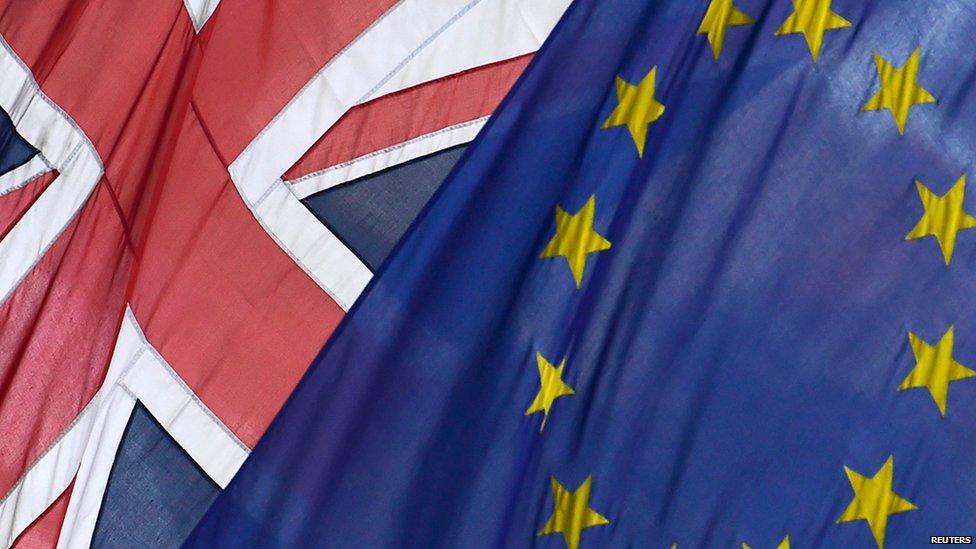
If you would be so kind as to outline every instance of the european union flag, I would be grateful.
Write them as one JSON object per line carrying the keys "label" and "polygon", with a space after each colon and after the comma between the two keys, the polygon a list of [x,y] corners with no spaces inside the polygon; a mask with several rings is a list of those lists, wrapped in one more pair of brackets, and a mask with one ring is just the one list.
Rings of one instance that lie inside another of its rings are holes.
{"label": "european union flag", "polygon": [[921,547],[933,536],[976,535],[976,266],[976,201],[966,184],[976,158],[976,9],[965,0],[576,0],[534,62],[326,348],[244,468],[195,532],[191,546],[473,547]]}

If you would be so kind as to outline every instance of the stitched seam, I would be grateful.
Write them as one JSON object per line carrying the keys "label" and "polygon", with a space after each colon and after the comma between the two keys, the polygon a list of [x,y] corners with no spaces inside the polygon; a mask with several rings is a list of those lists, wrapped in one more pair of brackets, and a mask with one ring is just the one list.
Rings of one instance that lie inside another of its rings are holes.
{"label": "stitched seam", "polygon": [[254,138],[242,152],[238,155],[238,159],[245,156],[250,150],[254,148],[260,139],[284,114],[290,107],[305,91],[317,81],[320,77],[336,60],[357,43],[372,29],[384,20],[404,3],[407,0],[398,0],[396,4],[392,6],[382,15],[375,21],[368,26],[352,41],[340,50],[320,69],[314,74],[286,104]]}
{"label": "stitched seam", "polygon": [[[288,111],[290,107],[303,93],[310,86],[319,79],[326,70],[351,47],[366,35],[370,29],[377,25],[403,4],[406,0],[400,0],[397,4],[364,30],[359,36],[337,54],[304,85],[301,89],[272,120],[269,124],[265,126],[237,158],[242,158],[251,150],[265,133]],[[239,193],[249,207],[261,226],[280,248],[344,310],[348,310],[350,305],[336,295],[336,292],[315,275],[307,263],[293,253],[268,226],[262,217],[255,211],[256,207],[246,196],[244,191],[235,180]],[[393,77],[410,60],[482,0],[472,0],[443,25],[435,31],[416,48],[375,86],[359,102],[363,101]],[[262,194],[259,200],[263,201],[274,189],[279,183],[283,183],[279,177]],[[286,186],[286,189],[294,195],[293,191]]]}
{"label": "stitched seam", "polygon": [[[148,340],[132,313],[131,308],[126,307],[126,318],[131,321],[145,347],[157,360],[162,365],[164,370],[176,381],[178,385],[191,399],[224,433],[228,435],[235,444],[247,453],[250,453],[250,449],[209,409],[189,387],[186,383],[172,368],[168,363]],[[119,378],[124,381],[124,376]]]}
{"label": "stitched seam", "polygon": [[378,83],[374,87],[354,104],[364,103],[406,65],[409,61],[413,59],[435,39],[441,35],[446,29],[450,27],[471,10],[475,6],[482,0],[472,0],[466,5],[449,20],[427,38]]}
{"label": "stitched seam", "polygon": [[282,178],[277,178],[262,194],[256,201],[254,205],[255,208],[259,207],[264,201],[274,191],[278,184],[283,183]]}
{"label": "stitched seam", "polygon": [[[32,72],[14,51],[10,46],[4,37],[0,34],[0,45],[25,72],[28,77],[26,81],[27,87],[35,90],[34,97],[38,97],[54,109],[59,116],[66,120],[75,131],[76,135],[81,137],[81,142],[86,145],[90,149],[92,156],[99,168],[99,178],[104,171],[104,166],[93,144],[89,138],[71,116],[63,110],[46,95],[37,83]],[[59,170],[64,166],[60,166]]]}
{"label": "stitched seam", "polygon": [[[485,122],[491,116],[485,116],[480,118],[452,126],[446,127],[431,133],[422,135],[392,146],[366,154],[344,162],[304,175],[292,180],[284,181],[291,186],[309,179],[321,176],[327,173],[345,168],[356,164],[377,156],[389,153],[415,143],[418,143],[436,137],[445,133],[454,131]],[[391,164],[380,169],[380,170],[395,166],[396,164]],[[432,151],[430,154],[438,151]]]}
{"label": "stitched seam", "polygon": [[[91,409],[99,405],[104,396],[101,389],[92,398],[75,418],[59,435],[29,466],[14,485],[4,496],[0,501],[0,505],[4,505],[11,494],[19,488],[25,480],[27,475],[36,467],[39,462],[57,446]],[[122,379],[139,359],[145,350],[144,348],[138,351],[130,360],[123,369],[118,379]],[[111,386],[104,388],[106,394],[110,390]]]}
{"label": "stitched seam", "polygon": [[42,176],[52,171],[52,169],[48,166],[41,166],[39,171],[30,176],[20,183],[6,189],[0,191],[0,197],[23,188],[25,187]]}

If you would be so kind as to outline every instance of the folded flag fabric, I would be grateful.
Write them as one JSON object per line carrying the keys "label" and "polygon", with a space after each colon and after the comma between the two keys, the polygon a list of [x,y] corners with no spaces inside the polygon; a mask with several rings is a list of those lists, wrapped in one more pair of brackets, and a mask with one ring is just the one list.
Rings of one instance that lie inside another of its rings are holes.
{"label": "folded flag fabric", "polygon": [[976,11],[963,1],[745,0],[576,0],[497,112],[335,333],[242,469],[191,536],[187,547],[807,547],[920,547],[934,536],[971,535],[976,529],[976,308],[976,216],[967,184],[976,154],[976,59],[968,45],[976,29]]}

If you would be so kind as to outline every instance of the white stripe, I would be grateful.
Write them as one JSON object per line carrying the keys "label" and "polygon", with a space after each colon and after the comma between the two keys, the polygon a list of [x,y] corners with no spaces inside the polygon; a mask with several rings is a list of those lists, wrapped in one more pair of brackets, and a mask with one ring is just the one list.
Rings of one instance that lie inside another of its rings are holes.
{"label": "white stripe", "polygon": [[415,138],[395,146],[362,156],[344,163],[285,182],[300,199],[311,195],[358,178],[458,145],[472,141],[487,121],[488,116]]}
{"label": "white stripe", "polygon": [[[93,146],[76,124],[42,92],[28,69],[4,40],[0,37],[0,107],[7,112],[21,136],[39,150],[50,166],[58,170],[60,174],[0,242],[0,305],[6,300],[72,220],[90,195],[102,174],[102,165]],[[93,410],[100,398],[97,394],[57,443],[39,458],[0,502],[0,546],[7,546],[61,494],[75,475],[86,437],[71,436],[70,432],[87,432],[94,419]],[[25,181],[9,182],[3,187],[9,191]],[[21,175],[38,166],[37,161],[29,163]]]}
{"label": "white stripe", "polygon": [[43,174],[46,173],[52,169],[41,154],[37,154],[24,164],[0,176],[0,196],[22,188]]}
{"label": "white stripe", "polygon": [[91,193],[102,174],[102,165],[93,147],[86,137],[67,115],[52,103],[40,90],[26,66],[16,56],[5,41],[0,41],[0,106],[9,114],[21,136],[41,151],[51,166],[59,171],[59,175],[15,225],[0,243],[0,305],[4,302],[72,220]]}
{"label": "white stripe", "polygon": [[243,199],[263,226],[298,265],[346,310],[356,300],[372,275],[367,267],[306,209],[281,181],[280,176],[306,152],[342,114],[381,87],[438,35],[463,16],[479,0],[443,0],[433,3],[422,0],[403,0],[336,57],[305,86],[229,167],[232,178]]}
{"label": "white stripe", "polygon": [[226,487],[251,451],[192,391],[154,347],[149,343],[131,310],[126,310],[126,322],[137,331],[141,344],[146,351],[141,361],[118,382],[141,401],[161,425],[215,483],[222,488]]}
{"label": "white stripe", "polygon": [[[121,375],[135,364],[145,350],[130,343],[132,339],[123,324],[106,377],[104,384],[74,422],[48,450],[31,466],[10,493],[0,501],[0,546],[9,547],[20,533],[48,508],[51,504],[67,487],[76,475],[104,401]],[[83,479],[78,478],[79,484],[83,484]],[[77,496],[73,492],[72,499]]]}
{"label": "white stripe", "polygon": [[90,546],[101,505],[115,457],[136,401],[134,397],[122,390],[116,385],[108,393],[98,408],[78,471],[57,545],[58,548],[83,547]]}
{"label": "white stripe", "polygon": [[[533,52],[538,49],[569,4],[571,0],[487,0],[471,5],[469,10],[422,48],[405,65],[371,93],[361,98],[362,102],[466,70]],[[482,118],[439,130],[322,170],[287,183],[299,199],[346,182],[474,139],[486,120]],[[309,132],[319,138],[345,111],[346,105],[339,101],[331,103],[331,111],[309,117],[328,124]],[[320,75],[329,80],[340,78],[349,81],[356,73],[354,67],[337,63],[338,59]],[[321,280],[323,275],[313,275],[326,290],[349,305],[353,296],[331,291],[329,280]],[[296,253],[288,248],[288,240],[275,234],[276,225],[267,222],[266,227],[294,258]],[[375,28],[367,35],[382,41],[384,28]],[[408,16],[399,20],[410,26]],[[289,166],[299,159],[287,159]],[[326,87],[318,93],[333,91]],[[303,262],[313,262],[311,258],[303,258]],[[308,223],[319,223],[313,217]],[[304,226],[301,232],[312,230]]]}
{"label": "white stripe", "polygon": [[200,31],[209,19],[221,0],[184,0],[185,7],[188,12],[196,33]]}
{"label": "white stripe", "polygon": [[417,55],[395,77],[391,79],[374,94],[371,99],[474,68],[531,53],[537,51],[572,0],[485,0],[470,9],[468,13],[440,35]]}
{"label": "white stripe", "polygon": [[125,429],[136,401],[142,402],[157,421],[207,474],[222,488],[226,487],[249,453],[249,449],[196,397],[146,339],[131,310],[127,309],[114,354],[112,363],[126,363],[120,374],[108,376],[112,384],[103,389],[105,393],[86,432],[81,433],[87,440],[57,547],[68,548],[90,546],[109,478]]}
{"label": "white stripe", "polygon": [[108,480],[122,436],[136,400],[140,400],[172,437],[219,486],[225,487],[247,457],[249,450],[190,390],[146,339],[131,311],[127,309],[104,384],[75,421],[49,449],[32,465],[7,496],[0,500],[0,546],[7,547],[75,480],[59,542],[59,547],[85,547],[90,544]]}

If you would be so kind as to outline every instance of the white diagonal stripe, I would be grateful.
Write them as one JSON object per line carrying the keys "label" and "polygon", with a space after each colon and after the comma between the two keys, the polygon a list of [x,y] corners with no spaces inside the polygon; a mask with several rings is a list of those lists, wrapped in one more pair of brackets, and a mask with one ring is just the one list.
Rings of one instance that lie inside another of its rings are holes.
{"label": "white diagonal stripe", "polygon": [[[471,68],[535,51],[567,6],[570,0],[441,0],[435,3],[422,0],[402,0],[317,74],[231,164],[229,171],[241,196],[262,225],[284,251],[346,311],[358,297],[372,275],[363,263],[298,201],[311,193],[301,190],[296,193],[279,178],[350,108],[370,99]],[[303,187],[311,192],[318,185],[332,185],[353,174],[368,175],[370,169],[380,169],[469,140],[478,130],[471,125],[433,139],[423,140],[362,161]]]}
{"label": "white diagonal stripe", "polygon": [[103,172],[102,165],[92,144],[68,116],[51,102],[38,87],[29,70],[13,52],[6,42],[0,39],[0,105],[10,116],[21,136],[39,150],[50,165],[59,171],[59,175],[0,242],[0,305],[2,305],[74,218],[89,197]]}
{"label": "white diagonal stripe", "polygon": [[219,4],[220,0],[184,0],[184,4],[196,32],[200,31],[209,19]]}
{"label": "white diagonal stripe", "polygon": [[131,311],[127,309],[114,352],[110,373],[94,404],[86,412],[92,417],[83,424],[72,428],[61,442],[75,445],[74,439],[85,440],[80,452],[63,453],[62,461],[72,461],[78,472],[62,526],[58,548],[88,547],[91,542],[112,469],[124,432],[136,402],[140,401],[164,429],[220,488],[225,488],[250,451],[192,392],[148,341]]}

